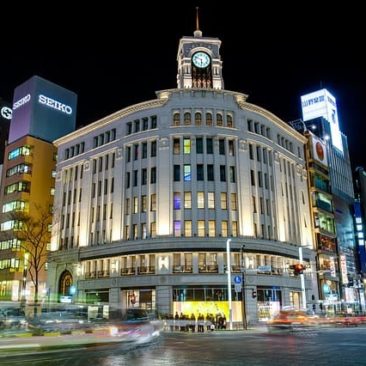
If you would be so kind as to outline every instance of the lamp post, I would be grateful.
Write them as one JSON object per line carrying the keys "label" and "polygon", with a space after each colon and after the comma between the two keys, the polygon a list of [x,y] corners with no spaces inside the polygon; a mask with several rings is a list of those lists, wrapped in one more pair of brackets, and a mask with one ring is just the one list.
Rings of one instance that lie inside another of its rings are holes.
{"label": "lamp post", "polygon": [[243,253],[245,246],[246,245],[242,245],[240,251],[241,270],[242,284],[242,311],[243,327],[246,331],[247,329],[246,309],[245,294],[245,286],[244,265],[244,260]]}
{"label": "lamp post", "polygon": [[228,294],[229,312],[229,327],[231,331],[232,329],[232,302],[231,283],[231,266],[230,249],[230,245],[231,239],[227,239],[226,242],[227,265],[227,290]]}

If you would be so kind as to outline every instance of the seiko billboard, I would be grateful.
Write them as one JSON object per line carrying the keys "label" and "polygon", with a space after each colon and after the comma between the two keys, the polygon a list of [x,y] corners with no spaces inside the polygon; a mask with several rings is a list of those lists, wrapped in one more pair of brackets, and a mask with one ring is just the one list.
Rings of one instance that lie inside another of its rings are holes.
{"label": "seiko billboard", "polygon": [[326,89],[324,89],[302,96],[301,97],[302,112],[303,116],[303,120],[306,121],[320,117],[324,118],[330,123],[332,144],[333,146],[343,153],[342,137],[339,126],[336,102],[336,100],[333,95],[329,93]]}
{"label": "seiko billboard", "polygon": [[14,93],[12,121],[10,126],[9,141],[10,143],[24,136],[29,135],[46,140],[50,142],[75,130],[77,95],[70,91],[51,82],[36,76],[30,79],[16,88]]}

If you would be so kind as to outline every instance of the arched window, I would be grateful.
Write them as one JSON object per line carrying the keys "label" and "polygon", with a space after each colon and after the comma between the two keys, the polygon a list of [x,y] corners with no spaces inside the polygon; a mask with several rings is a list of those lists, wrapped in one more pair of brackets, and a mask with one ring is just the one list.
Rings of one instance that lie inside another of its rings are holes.
{"label": "arched window", "polygon": [[180,113],[177,112],[173,114],[173,125],[175,126],[179,126],[180,124]]}
{"label": "arched window", "polygon": [[184,114],[184,125],[190,125],[191,123],[191,113],[187,112],[185,113]]}
{"label": "arched window", "polygon": [[73,280],[71,273],[69,271],[65,270],[61,275],[60,277],[59,284],[59,294],[62,296],[67,296],[71,295],[70,292],[70,287],[72,286]]}
{"label": "arched window", "polygon": [[229,113],[227,116],[227,127],[233,127],[233,118]]}
{"label": "arched window", "polygon": [[196,112],[195,115],[195,125],[201,125],[202,121],[202,116],[200,112]]}
{"label": "arched window", "polygon": [[212,117],[212,113],[206,113],[206,125],[211,126],[212,126],[212,122],[213,118]]}
{"label": "arched window", "polygon": [[218,126],[222,126],[223,124],[223,119],[222,114],[218,113],[216,115],[216,125]]}

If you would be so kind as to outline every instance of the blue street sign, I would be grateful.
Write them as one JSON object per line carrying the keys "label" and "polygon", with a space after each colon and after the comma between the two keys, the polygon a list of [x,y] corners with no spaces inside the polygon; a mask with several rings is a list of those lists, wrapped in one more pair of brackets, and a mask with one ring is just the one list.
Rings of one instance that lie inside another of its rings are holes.
{"label": "blue street sign", "polygon": [[238,275],[234,277],[234,283],[236,284],[240,284],[241,282],[241,276],[238,276]]}

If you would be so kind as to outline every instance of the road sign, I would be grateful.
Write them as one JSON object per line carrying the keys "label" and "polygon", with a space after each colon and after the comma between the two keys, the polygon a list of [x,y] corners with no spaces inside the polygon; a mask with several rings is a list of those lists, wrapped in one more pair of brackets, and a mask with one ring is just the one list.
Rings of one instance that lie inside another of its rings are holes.
{"label": "road sign", "polygon": [[235,292],[241,292],[242,291],[242,287],[241,283],[239,284],[235,283],[234,288]]}
{"label": "road sign", "polygon": [[234,277],[234,284],[241,284],[242,280],[241,282],[241,276],[237,275]]}

